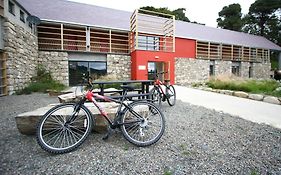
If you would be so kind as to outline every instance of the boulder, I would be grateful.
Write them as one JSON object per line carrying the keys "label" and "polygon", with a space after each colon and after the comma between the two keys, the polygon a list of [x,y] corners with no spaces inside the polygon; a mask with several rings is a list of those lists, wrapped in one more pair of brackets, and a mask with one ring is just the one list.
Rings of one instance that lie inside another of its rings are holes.
{"label": "boulder", "polygon": [[269,103],[276,104],[280,105],[281,103],[277,97],[270,96],[266,96],[263,100],[265,102]]}
{"label": "boulder", "polygon": [[249,94],[249,99],[260,101],[262,101],[264,97],[263,95],[257,94]]}
{"label": "boulder", "polygon": [[64,95],[59,95],[58,98],[60,103],[65,103],[78,101],[82,96],[82,94],[75,94],[73,91],[72,93],[62,94]]}
{"label": "boulder", "polygon": [[234,92],[230,90],[221,90],[219,91],[221,94],[232,95],[233,95]]}
{"label": "boulder", "polygon": [[241,91],[235,91],[233,94],[233,95],[239,97],[246,98],[250,95],[248,93]]}
{"label": "boulder", "polygon": [[[30,135],[35,134],[36,130],[37,124],[40,119],[46,112],[57,104],[52,104],[45,107],[32,111],[21,114],[15,117],[16,121],[17,127],[20,133],[27,135]],[[94,131],[99,132],[105,132],[107,128],[107,121],[103,118],[105,117],[101,116],[97,108],[95,107],[94,107],[93,103],[85,103],[85,106],[92,112],[93,116],[95,119],[95,124]],[[119,104],[108,102],[101,102],[98,104],[103,107],[108,114],[109,118],[113,119],[117,111],[118,105]]]}

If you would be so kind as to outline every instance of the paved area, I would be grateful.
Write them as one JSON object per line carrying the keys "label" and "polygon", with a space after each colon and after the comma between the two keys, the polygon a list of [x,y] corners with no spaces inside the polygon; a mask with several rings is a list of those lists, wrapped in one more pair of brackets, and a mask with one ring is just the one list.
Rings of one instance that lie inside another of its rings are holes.
{"label": "paved area", "polygon": [[177,99],[196,105],[202,106],[210,109],[214,109],[218,111],[223,111],[224,113],[228,113],[232,115],[238,116],[242,118],[253,122],[260,123],[264,123],[280,129],[281,129],[281,105],[276,105],[258,101],[248,99],[240,98],[233,96],[204,91],[181,86],[175,86],[177,94]]}

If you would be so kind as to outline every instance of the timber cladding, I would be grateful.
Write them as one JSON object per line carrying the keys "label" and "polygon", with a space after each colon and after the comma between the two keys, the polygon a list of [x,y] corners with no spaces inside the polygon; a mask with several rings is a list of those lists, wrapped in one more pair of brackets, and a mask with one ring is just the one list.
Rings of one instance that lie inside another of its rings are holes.
{"label": "timber cladding", "polygon": [[6,61],[6,54],[5,54],[2,52],[0,52],[0,96],[7,95],[7,76]]}

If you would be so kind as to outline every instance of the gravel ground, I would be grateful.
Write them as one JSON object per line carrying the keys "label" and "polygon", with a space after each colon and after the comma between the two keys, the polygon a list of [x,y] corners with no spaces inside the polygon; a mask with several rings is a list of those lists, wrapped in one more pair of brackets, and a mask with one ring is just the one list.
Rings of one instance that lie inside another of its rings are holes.
{"label": "gravel ground", "polygon": [[43,94],[0,97],[0,127],[1,131],[0,138],[0,174],[167,174],[256,174],[281,174],[281,130],[265,125],[256,124],[242,119],[201,107],[195,106],[178,101],[175,107],[171,107],[164,105],[163,109],[166,119],[166,129],[165,133],[158,143],[152,146],[145,148],[141,148],[133,146],[123,138],[121,133],[117,132],[105,142],[101,139],[103,135],[99,134],[91,134],[87,140],[75,151],[67,154],[59,155],[52,155],[42,150],[37,143],[34,136],[26,136],[19,133],[16,126],[14,117],[18,114],[38,108],[57,101],[57,99]]}

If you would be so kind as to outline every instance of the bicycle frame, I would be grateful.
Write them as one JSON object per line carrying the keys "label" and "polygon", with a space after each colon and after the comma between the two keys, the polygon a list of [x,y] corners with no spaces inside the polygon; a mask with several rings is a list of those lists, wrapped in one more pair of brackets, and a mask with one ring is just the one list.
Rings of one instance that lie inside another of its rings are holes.
{"label": "bicycle frame", "polygon": [[[74,110],[75,110],[73,115],[72,116],[69,120],[70,121],[74,120],[76,116],[75,115],[79,110],[82,104],[84,104],[86,100],[88,100],[92,102],[99,111],[102,116],[106,119],[112,129],[114,129],[119,126],[127,124],[130,124],[143,121],[142,117],[129,106],[131,105],[126,105],[128,104],[124,103],[126,92],[126,90],[123,97],[121,101],[119,100],[113,99],[109,97],[100,95],[96,93],[92,92],[92,90],[89,90],[84,97],[84,98],[77,103]],[[98,104],[95,98],[101,99],[107,102],[114,102],[120,104],[119,106],[116,114],[113,121],[110,120],[108,116],[108,114],[104,109],[103,107]],[[119,122],[119,119],[122,113],[121,111],[122,107],[123,106],[124,106],[135,116],[140,119],[139,121],[135,121],[122,123]]]}
{"label": "bicycle frame", "polygon": [[166,89],[168,88],[166,83],[164,83],[160,80],[159,80],[157,76],[154,83],[154,86],[159,88],[161,92],[161,94],[163,94],[165,99],[166,97],[167,99],[167,96],[162,87],[160,86],[163,85],[167,88]]}

